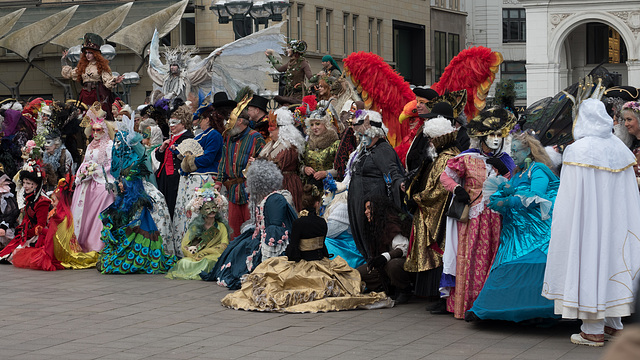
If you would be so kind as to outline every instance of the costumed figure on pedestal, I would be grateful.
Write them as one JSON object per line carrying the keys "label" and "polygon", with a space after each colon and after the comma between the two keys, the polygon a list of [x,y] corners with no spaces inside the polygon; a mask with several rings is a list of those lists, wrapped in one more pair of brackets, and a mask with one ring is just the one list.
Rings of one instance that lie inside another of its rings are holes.
{"label": "costumed figure on pedestal", "polygon": [[443,272],[440,285],[443,298],[447,297],[447,312],[453,312],[456,318],[463,318],[465,311],[470,309],[484,284],[500,242],[501,217],[499,213],[487,207],[490,198],[483,193],[483,185],[487,179],[500,175],[509,178],[515,166],[510,156],[503,152],[504,139],[516,122],[515,115],[501,107],[484,111],[469,122],[468,129],[470,136],[479,140],[479,144],[449,160],[440,180],[445,189],[455,195],[452,202],[458,201],[463,205],[469,205],[468,220],[448,218],[446,225],[446,235],[443,259]]}
{"label": "costumed figure on pedestal", "polygon": [[111,106],[115,100],[111,90],[124,79],[124,75],[114,77],[109,66],[109,61],[102,56],[101,47],[105,42],[99,35],[92,33],[87,33],[84,37],[82,48],[82,54],[78,63],[77,67],[73,68],[67,64],[67,51],[64,51],[61,59],[62,65],[62,69],[61,73],[64,78],[79,82],[83,88],[79,95],[78,100],[88,106],[90,106],[96,102],[100,103],[101,107],[106,113],[106,120],[114,120],[114,116]]}
{"label": "costumed figure on pedestal", "polygon": [[243,226],[243,232],[231,242],[218,260],[212,271],[201,275],[204,280],[215,281],[220,285],[235,290],[240,288],[243,275],[250,273],[255,267],[268,258],[283,255],[288,244],[292,223],[297,217],[289,191],[281,190],[283,177],[280,171],[274,163],[264,160],[255,160],[247,170],[247,189],[251,195],[249,207],[255,216]]}
{"label": "costumed figure on pedestal", "polygon": [[307,43],[303,40],[299,40],[291,39],[288,44],[285,52],[289,59],[288,63],[282,64],[276,59],[274,50],[270,49],[266,50],[265,54],[275,69],[283,74],[283,88],[279,95],[301,99],[308,94],[308,90],[305,84],[305,79],[311,79],[313,75],[309,64],[304,55],[307,50]]}
{"label": "costumed figure on pedestal", "polygon": [[219,55],[221,51],[217,51],[206,58],[202,59],[198,56],[192,56],[192,54],[198,52],[198,49],[181,45],[176,48],[165,48],[164,55],[166,64],[163,64],[160,59],[159,48],[160,41],[158,32],[156,28],[150,46],[149,63],[147,72],[154,83],[161,90],[165,97],[172,99],[177,98],[187,101],[188,95],[201,84],[210,79],[210,73],[212,64]]}
{"label": "costumed figure on pedestal", "polygon": [[189,224],[189,228],[182,241],[181,248],[184,257],[178,261],[165,277],[172,279],[201,280],[200,273],[206,273],[210,272],[220,256],[229,244],[229,230],[226,220],[228,208],[228,201],[214,187],[212,183],[205,183],[203,187],[196,190],[196,195],[189,205],[189,210],[198,214]]}
{"label": "costumed figure on pedestal", "polygon": [[500,242],[491,270],[479,295],[471,308],[465,315],[465,320],[486,319],[505,320],[517,322],[531,319],[555,317],[553,301],[544,298],[541,294],[551,231],[553,208],[559,185],[559,178],[548,168],[551,161],[545,150],[529,129],[522,133],[515,133],[512,139],[511,154],[517,167],[509,181],[501,177],[491,179],[486,182],[484,188],[485,196],[491,196],[488,207],[502,214],[502,228]]}
{"label": "costumed figure on pedestal", "polygon": [[324,240],[327,233],[327,223],[317,213],[321,205],[321,191],[308,183],[304,188],[303,203],[304,209],[292,224],[290,240],[285,256],[273,257],[265,260],[243,279],[241,289],[224,297],[221,302],[225,306],[236,309],[280,312],[309,313],[346,310],[360,308],[370,308],[391,307],[394,303],[383,293],[362,294],[360,274],[348,265],[345,260],[339,257],[329,261],[329,255]]}
{"label": "costumed figure on pedestal", "polygon": [[79,244],[84,252],[95,251],[100,251],[103,246],[100,236],[102,229],[102,224],[98,216],[105,209],[113,202],[114,196],[105,188],[105,184],[115,181],[110,172],[112,155],[113,139],[115,130],[111,124],[105,120],[106,113],[100,109],[100,103],[95,103],[87,112],[80,126],[85,126],[85,133],[88,139],[92,135],[92,139],[87,148],[83,162],[78,168],[75,179],[76,188],[72,198],[71,208],[75,234]]}

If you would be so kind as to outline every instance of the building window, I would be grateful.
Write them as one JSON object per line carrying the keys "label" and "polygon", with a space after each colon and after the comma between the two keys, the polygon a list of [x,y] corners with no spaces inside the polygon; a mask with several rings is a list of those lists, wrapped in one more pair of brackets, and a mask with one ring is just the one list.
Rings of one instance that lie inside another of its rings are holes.
{"label": "building window", "polygon": [[331,54],[331,22],[332,10],[326,9],[325,16],[325,21],[326,41],[326,50],[327,54]]}
{"label": "building window", "polygon": [[439,80],[442,75],[447,64],[447,59],[446,44],[447,39],[446,32],[434,31],[434,47],[435,69],[435,81],[439,81]]}
{"label": "building window", "polygon": [[602,62],[615,63],[615,64],[626,63],[628,57],[626,45],[618,32],[613,28],[605,24],[599,23],[586,23],[587,33],[586,39],[587,59],[587,64],[598,64]]}
{"label": "building window", "polygon": [[349,53],[348,46],[348,36],[349,38],[348,25],[349,13],[343,13],[343,34],[344,46],[343,50],[345,56]]}
{"label": "building window", "polygon": [[526,76],[526,71],[525,62],[514,62],[506,61],[501,64],[501,79],[509,79],[513,80],[515,85],[514,89],[516,93],[516,99],[526,99],[527,95]]}
{"label": "building window", "polygon": [[321,41],[321,36],[322,20],[321,22],[323,8],[316,8],[316,48],[317,52],[321,52],[321,45],[322,39]]}
{"label": "building window", "polygon": [[378,20],[377,23],[376,35],[377,39],[376,38],[377,46],[377,54],[380,55],[381,55],[382,51],[381,32],[382,34],[382,20]]}
{"label": "building window", "polygon": [[193,8],[187,8],[184,13],[180,25],[180,43],[183,45],[196,45],[196,37],[195,16],[195,12]]}
{"label": "building window", "polygon": [[512,42],[526,42],[526,13],[524,9],[502,9],[503,19],[503,43]]}
{"label": "building window", "polygon": [[358,15],[355,15],[355,13],[352,17],[352,24],[353,52],[356,52],[357,50],[357,23]]}
{"label": "building window", "polygon": [[303,36],[303,27],[302,23],[303,9],[304,5],[302,4],[298,4],[297,7],[297,15],[296,19],[297,27],[297,32],[298,40],[302,40]]}
{"label": "building window", "polygon": [[374,32],[373,26],[374,20],[373,18],[369,18],[368,21],[368,51],[370,52],[374,52],[373,49],[373,30]]}
{"label": "building window", "polygon": [[286,33],[287,39],[291,38],[291,8],[287,8],[286,13],[286,18],[285,16],[286,24]]}
{"label": "building window", "polygon": [[447,64],[459,53],[460,49],[459,42],[460,42],[458,34],[454,34],[450,33],[448,35],[449,44],[448,45],[448,51]]}

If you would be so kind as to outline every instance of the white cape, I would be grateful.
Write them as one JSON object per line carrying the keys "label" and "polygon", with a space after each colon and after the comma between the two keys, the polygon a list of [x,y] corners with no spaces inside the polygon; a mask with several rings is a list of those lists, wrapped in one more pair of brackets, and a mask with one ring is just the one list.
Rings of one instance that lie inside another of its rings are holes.
{"label": "white cape", "polygon": [[565,164],[562,169],[560,186],[554,209],[550,242],[542,295],[555,302],[555,312],[564,318],[597,319],[630,315],[633,310],[634,295],[637,288],[640,265],[640,196],[632,167],[618,172],[600,170],[592,167]]}

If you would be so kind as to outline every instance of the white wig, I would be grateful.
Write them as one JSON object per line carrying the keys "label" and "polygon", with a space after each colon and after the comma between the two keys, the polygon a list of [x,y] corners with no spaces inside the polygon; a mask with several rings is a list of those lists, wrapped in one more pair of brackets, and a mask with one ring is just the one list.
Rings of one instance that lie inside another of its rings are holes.
{"label": "white wig", "polygon": [[279,128],[278,138],[294,146],[298,149],[298,153],[300,154],[304,153],[305,145],[305,140],[299,130],[294,126],[294,122],[293,115],[286,107],[282,107],[277,109],[274,113],[276,116],[276,121]]}
{"label": "white wig", "polygon": [[455,131],[455,128],[452,126],[451,121],[441,116],[439,116],[425,122],[423,126],[423,134],[428,137],[433,139],[438,137]]}

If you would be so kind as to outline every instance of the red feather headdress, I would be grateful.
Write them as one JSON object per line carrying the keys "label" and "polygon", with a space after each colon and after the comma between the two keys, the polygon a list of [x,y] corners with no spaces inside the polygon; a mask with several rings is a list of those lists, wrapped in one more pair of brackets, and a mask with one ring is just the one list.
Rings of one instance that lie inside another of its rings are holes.
{"label": "red feather headdress", "polygon": [[450,61],[439,81],[430,87],[441,95],[446,92],[450,92],[465,89],[467,90],[467,103],[465,107],[465,113],[468,119],[474,118],[481,110],[485,108],[487,94],[503,60],[501,53],[492,51],[490,48],[479,46],[463,50]]}
{"label": "red feather headdress", "polygon": [[415,99],[415,95],[404,78],[388,65],[382,57],[372,53],[358,52],[350,55],[343,60],[346,75],[349,76],[364,101],[366,109],[378,111],[382,114],[383,122],[389,130],[387,137],[392,146],[397,146],[405,135],[410,131],[408,122],[401,124],[398,119],[405,105]]}

